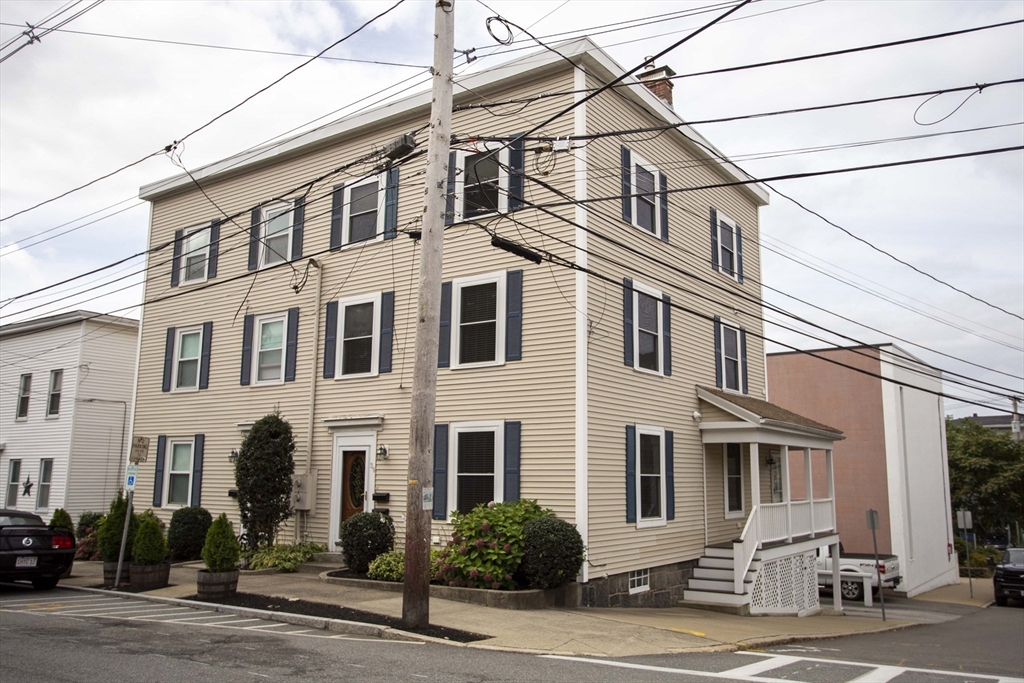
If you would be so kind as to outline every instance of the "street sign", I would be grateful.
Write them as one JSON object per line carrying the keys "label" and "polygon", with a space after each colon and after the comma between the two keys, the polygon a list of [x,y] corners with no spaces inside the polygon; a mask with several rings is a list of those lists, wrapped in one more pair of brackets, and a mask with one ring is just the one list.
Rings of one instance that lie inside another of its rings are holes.
{"label": "street sign", "polygon": [[126,469],[125,487],[125,491],[134,491],[138,474],[138,465],[133,463],[128,465]]}
{"label": "street sign", "polygon": [[967,510],[957,510],[957,525],[959,529],[972,529],[973,526],[972,521],[972,512]]}
{"label": "street sign", "polygon": [[147,461],[150,439],[147,437],[135,436],[132,440],[129,461],[132,463],[144,463]]}
{"label": "street sign", "polygon": [[424,487],[422,490],[422,510],[432,510],[433,508],[434,487]]}

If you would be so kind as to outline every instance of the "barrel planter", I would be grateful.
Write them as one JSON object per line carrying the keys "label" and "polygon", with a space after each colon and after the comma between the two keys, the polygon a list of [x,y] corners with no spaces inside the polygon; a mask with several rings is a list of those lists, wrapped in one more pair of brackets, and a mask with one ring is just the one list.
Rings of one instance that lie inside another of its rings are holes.
{"label": "barrel planter", "polygon": [[[114,586],[116,577],[118,562],[105,562],[103,564],[103,582],[104,586]],[[129,564],[126,562],[122,565],[121,580],[122,585],[129,581]]]}
{"label": "barrel planter", "polygon": [[142,565],[130,564],[130,587],[133,592],[142,592],[166,587],[169,583],[170,563],[166,562],[153,565]]}
{"label": "barrel planter", "polygon": [[236,593],[239,574],[238,569],[228,572],[214,572],[204,569],[197,572],[197,596],[200,600],[215,601],[230,597]]}

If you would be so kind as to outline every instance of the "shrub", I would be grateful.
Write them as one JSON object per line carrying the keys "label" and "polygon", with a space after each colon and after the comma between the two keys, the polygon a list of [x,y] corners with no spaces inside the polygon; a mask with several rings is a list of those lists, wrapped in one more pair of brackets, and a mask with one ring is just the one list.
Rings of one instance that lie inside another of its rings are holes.
{"label": "shrub", "polygon": [[89,526],[85,534],[78,542],[74,559],[84,561],[95,561],[99,559],[98,543],[97,536],[97,530]]}
{"label": "shrub", "polygon": [[342,551],[345,562],[350,571],[361,574],[366,573],[371,562],[380,555],[393,549],[394,541],[394,524],[390,518],[375,512],[362,512],[351,516],[340,525],[339,534],[342,546]]}
{"label": "shrub", "polygon": [[232,525],[224,512],[214,520],[207,533],[202,552],[202,558],[208,570],[216,573],[233,571],[238,568],[240,552],[239,544],[235,536]]}
{"label": "shrub", "polygon": [[552,511],[541,508],[535,501],[523,500],[478,506],[468,514],[453,513],[453,536],[436,563],[435,581],[452,586],[514,590],[517,586],[515,575],[524,557],[523,538],[523,527],[531,519],[552,516]]}
{"label": "shrub", "polygon": [[171,517],[167,537],[167,542],[170,558],[174,561],[186,561],[200,559],[206,536],[213,520],[211,515],[206,509],[199,507],[182,507],[175,511]]}
{"label": "shrub", "polygon": [[524,553],[522,568],[531,588],[543,589],[559,587],[574,580],[581,568],[585,557],[585,549],[581,536],[574,525],[556,517],[530,519],[523,527],[523,539]]}
{"label": "shrub", "polygon": [[[128,502],[120,490],[117,497],[111,502],[109,510],[102,523],[97,530],[97,538],[99,553],[102,560],[106,562],[118,562]],[[132,514],[129,521],[129,526],[124,556],[126,560],[131,558],[135,534],[137,533],[139,520],[136,515]]]}
{"label": "shrub", "polygon": [[294,472],[293,454],[295,447],[291,426],[276,411],[255,422],[250,432],[243,441],[235,466],[235,477],[241,522],[246,531],[245,542],[250,549],[272,544],[276,536],[278,527],[291,516],[292,476]]}
{"label": "shrub", "polygon": [[405,562],[404,553],[398,550],[392,550],[376,557],[369,565],[367,573],[368,578],[381,581],[402,582],[404,579],[404,566]]}
{"label": "shrub", "polygon": [[144,514],[140,516],[142,520],[139,524],[139,528],[134,539],[133,550],[133,564],[140,565],[155,565],[163,563],[167,555],[167,543],[161,530],[158,518],[149,511],[149,515]]}
{"label": "shrub", "polygon": [[76,527],[76,538],[81,541],[89,534],[91,530],[95,531],[98,527],[98,524],[103,520],[104,514],[90,511],[85,511],[80,514],[78,523]]}
{"label": "shrub", "polygon": [[297,570],[298,566],[310,560],[314,554],[327,551],[326,545],[309,542],[304,542],[295,545],[283,544],[277,544],[259,549],[252,556],[249,563],[249,568],[253,570],[271,568],[275,568],[282,572],[293,572]]}
{"label": "shrub", "polygon": [[74,535],[74,523],[69,513],[64,508],[57,508],[54,512],[49,525],[56,529],[62,529]]}

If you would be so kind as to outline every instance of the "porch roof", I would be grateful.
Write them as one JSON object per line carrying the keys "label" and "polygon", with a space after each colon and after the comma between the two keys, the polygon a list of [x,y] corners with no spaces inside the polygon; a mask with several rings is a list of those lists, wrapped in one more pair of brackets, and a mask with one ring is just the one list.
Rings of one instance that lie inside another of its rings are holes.
{"label": "porch roof", "polygon": [[[697,385],[696,389],[698,398],[736,417],[735,422],[701,422],[702,437],[705,442],[718,442],[731,437],[721,432],[712,437],[709,432],[735,428],[754,431],[748,435],[753,439],[770,438],[768,434],[774,432],[777,437],[779,433],[798,434],[813,437],[815,441],[828,442],[846,439],[841,431],[797,414],[766,401],[743,395],[731,393],[715,388]],[[791,443],[795,446],[805,444]]]}

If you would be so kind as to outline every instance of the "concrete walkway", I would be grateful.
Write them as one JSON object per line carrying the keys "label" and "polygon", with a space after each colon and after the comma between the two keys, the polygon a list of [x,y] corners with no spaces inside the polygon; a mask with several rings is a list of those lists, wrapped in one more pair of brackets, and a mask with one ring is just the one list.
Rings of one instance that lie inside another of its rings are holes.
{"label": "concrete walkway", "polygon": [[[431,623],[492,636],[469,646],[551,654],[598,655],[616,657],[670,653],[744,649],[791,641],[827,638],[902,628],[927,621],[914,619],[890,619],[884,623],[876,616],[752,617],[744,617],[681,607],[661,609],[588,608],[527,611],[504,610],[433,598],[431,605]],[[402,593],[327,584],[311,573],[241,575],[238,591],[331,604],[397,617],[401,615]],[[171,586],[148,594],[179,598],[195,594],[195,567],[172,567]],[[73,577],[60,582],[64,585],[93,586],[101,583],[102,563],[75,563]],[[958,591],[948,591],[944,594],[918,598],[927,609],[927,600],[960,600]],[[975,596],[980,592],[976,581]]]}

